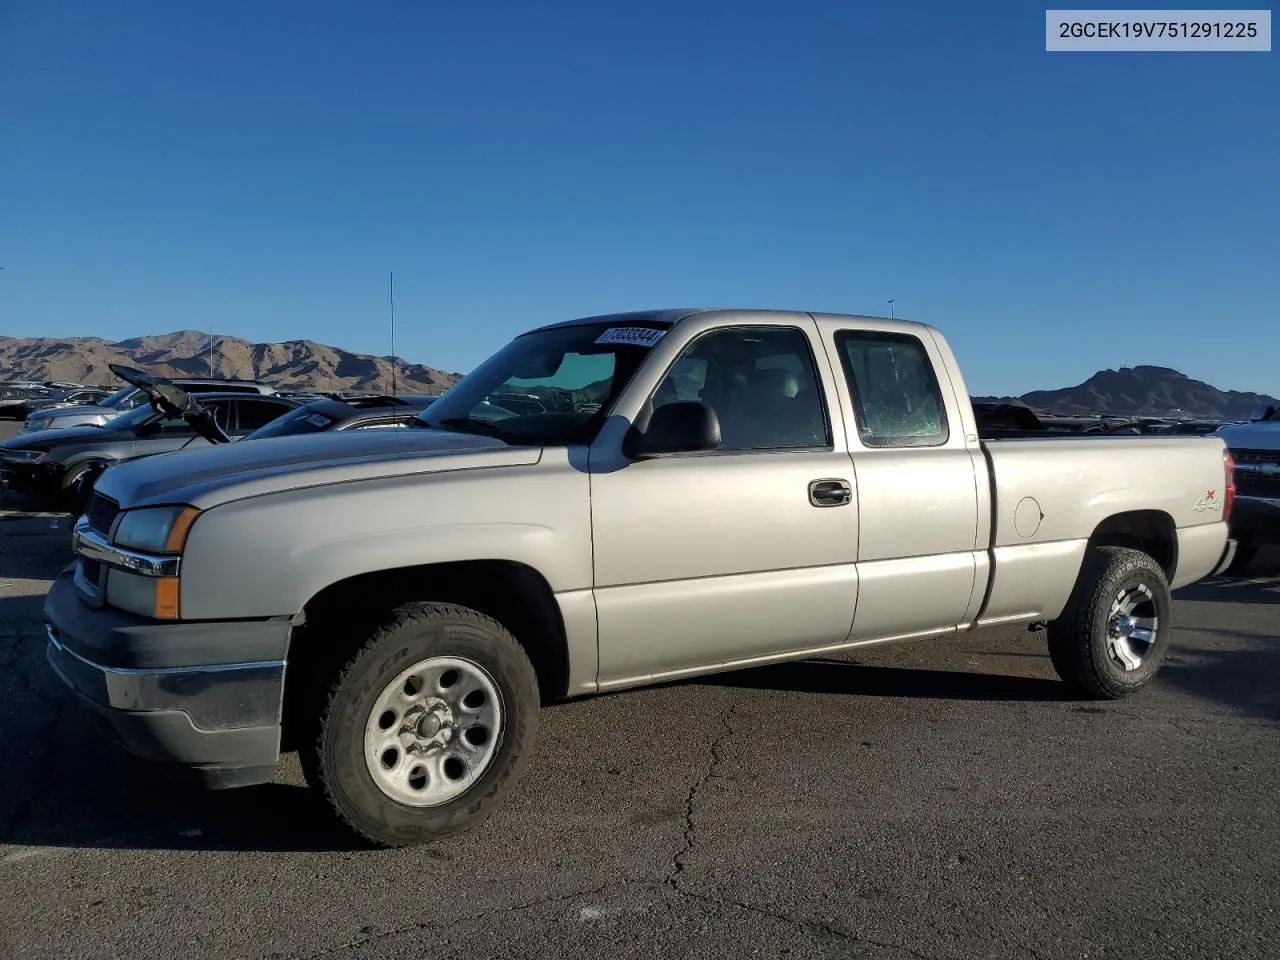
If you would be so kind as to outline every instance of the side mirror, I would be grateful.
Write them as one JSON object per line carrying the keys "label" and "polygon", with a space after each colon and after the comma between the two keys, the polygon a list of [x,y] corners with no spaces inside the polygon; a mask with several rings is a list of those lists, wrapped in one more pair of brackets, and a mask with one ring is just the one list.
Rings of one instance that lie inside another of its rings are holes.
{"label": "side mirror", "polygon": [[721,442],[721,431],[717,414],[712,407],[699,401],[681,401],[663,405],[655,409],[644,432],[632,431],[625,451],[631,458],[643,458],[666,454],[707,451],[717,448]]}
{"label": "side mirror", "polygon": [[1258,422],[1268,420],[1276,415],[1276,407],[1264,404],[1256,407],[1252,412],[1249,418],[1251,422]]}

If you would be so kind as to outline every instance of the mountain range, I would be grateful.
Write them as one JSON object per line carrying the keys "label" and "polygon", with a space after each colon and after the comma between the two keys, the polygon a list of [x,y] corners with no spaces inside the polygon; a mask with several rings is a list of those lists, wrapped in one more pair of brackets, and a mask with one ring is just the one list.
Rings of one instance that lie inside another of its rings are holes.
{"label": "mountain range", "polygon": [[[1221,420],[1244,419],[1260,404],[1280,405],[1280,400],[1267,395],[1219,389],[1163,366],[1139,366],[1100,371],[1078,386],[1030,392],[1019,397],[974,397],[975,402],[1020,403],[1041,414],[1064,416],[1181,416]],[[0,338],[0,379],[56,380],[115,386],[117,380],[107,367],[110,362],[134,365],[167,376],[206,377],[210,370],[210,336],[190,330],[112,342],[101,338]],[[320,391],[355,390],[389,391],[391,387],[391,359],[352,352],[307,340],[257,344],[237,337],[213,337],[213,373],[215,377],[263,380],[280,388]],[[439,394],[457,382],[463,375],[396,359],[396,392]]]}
{"label": "mountain range", "polygon": [[[127,364],[169,377],[206,377],[210,375],[210,335],[195,331],[180,331],[166,334],[138,337],[115,342],[97,338],[0,338],[0,379],[54,380],[115,387],[119,382],[107,364]],[[360,354],[308,340],[298,340],[275,343],[256,343],[233,337],[214,336],[212,346],[213,374],[216,378],[261,380],[279,388],[324,392],[343,390],[391,391],[391,358]],[[396,359],[396,393],[441,394],[463,375]]]}
{"label": "mountain range", "polygon": [[1055,390],[1037,390],[1018,397],[973,397],[978,402],[1020,403],[1040,414],[1063,416],[1172,416],[1218,420],[1246,419],[1258,405],[1280,405],[1280,399],[1262,394],[1219,389],[1170,368],[1141,365],[1100,371],[1079,385]]}

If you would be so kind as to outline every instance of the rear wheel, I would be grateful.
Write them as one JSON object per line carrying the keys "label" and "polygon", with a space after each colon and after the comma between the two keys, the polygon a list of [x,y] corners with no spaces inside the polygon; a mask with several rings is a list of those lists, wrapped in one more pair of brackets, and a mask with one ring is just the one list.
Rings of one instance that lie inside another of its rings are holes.
{"label": "rear wheel", "polygon": [[513,788],[534,745],[540,699],[535,671],[519,642],[497,622],[473,610],[449,604],[423,603],[399,607],[333,678],[314,739],[303,746],[301,757],[309,782],[322,791],[337,817],[360,837],[379,846],[401,846],[442,838],[465,830],[483,821]]}
{"label": "rear wheel", "polygon": [[1073,594],[1061,616],[1046,628],[1050,657],[1059,676],[1075,690],[1093,698],[1114,699],[1131,695],[1152,681],[1162,665],[1170,640],[1171,595],[1163,569],[1149,555],[1137,550],[1115,547],[1100,547],[1089,551]]}

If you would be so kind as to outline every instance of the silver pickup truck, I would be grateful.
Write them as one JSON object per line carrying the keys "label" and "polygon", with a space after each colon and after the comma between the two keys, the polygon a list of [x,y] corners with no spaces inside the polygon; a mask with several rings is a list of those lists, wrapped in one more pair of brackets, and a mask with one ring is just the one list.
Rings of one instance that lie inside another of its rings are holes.
{"label": "silver pickup truck", "polygon": [[[45,599],[49,663],[117,739],[138,755],[195,769],[214,788],[269,781],[281,750],[298,748],[306,776],[347,826],[373,844],[400,845],[434,839],[476,824],[512,790],[533,747],[541,703],[897,640],[950,638],[986,625],[1024,623],[1044,631],[1055,670],[1081,696],[1113,698],[1135,693],[1155,677],[1170,642],[1170,592],[1227,566],[1233,469],[1221,438],[1071,438],[982,442],[957,360],[937,329],[902,320],[778,311],[676,310],[591,317],[543,327],[515,338],[418,417],[415,429],[364,435],[316,434],[159,455],[108,470],[74,530],[76,558]],[[520,411],[502,407],[503,396],[536,397]]]}

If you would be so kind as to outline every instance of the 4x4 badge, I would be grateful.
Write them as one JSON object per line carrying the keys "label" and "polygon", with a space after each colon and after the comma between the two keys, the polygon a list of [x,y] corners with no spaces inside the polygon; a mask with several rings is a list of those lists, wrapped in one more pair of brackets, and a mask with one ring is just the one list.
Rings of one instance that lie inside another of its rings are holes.
{"label": "4x4 badge", "polygon": [[1222,503],[1215,489],[1210,489],[1205,491],[1193,507],[1193,510],[1197,512],[1203,512],[1207,510],[1218,510],[1222,508]]}

